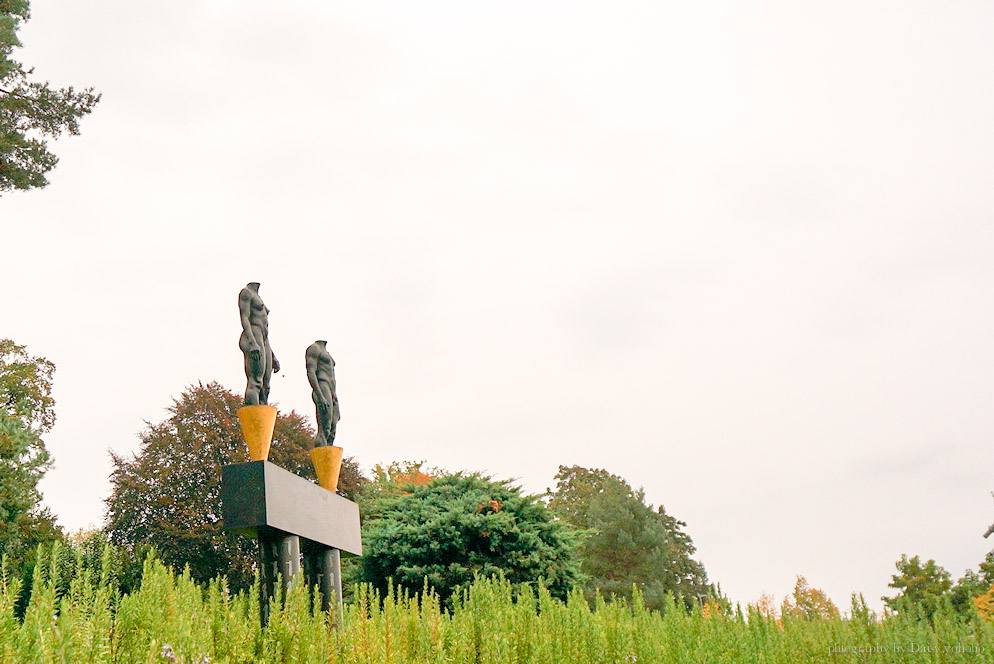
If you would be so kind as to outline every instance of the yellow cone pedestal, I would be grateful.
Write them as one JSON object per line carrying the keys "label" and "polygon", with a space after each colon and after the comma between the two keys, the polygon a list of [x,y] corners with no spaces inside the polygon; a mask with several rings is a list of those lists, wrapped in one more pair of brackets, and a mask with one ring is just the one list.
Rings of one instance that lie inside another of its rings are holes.
{"label": "yellow cone pedestal", "polygon": [[277,411],[275,407],[267,405],[253,405],[240,408],[237,412],[244,438],[249,450],[249,455],[252,461],[267,460],[271,444],[277,416]]}
{"label": "yellow cone pedestal", "polygon": [[341,468],[343,448],[335,446],[322,446],[311,449],[311,458],[317,474],[320,486],[329,491],[336,492]]}

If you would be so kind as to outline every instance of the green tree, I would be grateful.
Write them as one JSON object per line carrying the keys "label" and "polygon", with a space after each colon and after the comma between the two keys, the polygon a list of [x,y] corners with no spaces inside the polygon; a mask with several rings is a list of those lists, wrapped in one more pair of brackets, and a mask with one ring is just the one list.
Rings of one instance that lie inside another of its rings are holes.
{"label": "green tree", "polygon": [[804,576],[797,575],[793,595],[785,599],[782,608],[782,614],[785,618],[790,617],[806,620],[813,620],[821,618],[834,618],[840,615],[838,608],[826,594],[821,590],[810,586]]}
{"label": "green tree", "polygon": [[0,553],[11,557],[13,566],[19,571],[35,545],[61,538],[61,532],[50,512],[41,505],[37,484],[51,465],[51,459],[41,436],[51,429],[55,422],[54,401],[51,394],[54,365],[44,358],[29,355],[24,347],[5,339],[0,341]]}
{"label": "green tree", "polygon": [[666,593],[678,594],[690,606],[717,592],[708,586],[704,566],[691,558],[696,550],[689,536],[681,530],[686,524],[667,514],[662,506],[655,508],[647,504],[642,490],[635,491],[625,480],[602,469],[560,466],[556,477],[557,489],[550,493],[549,507],[559,518],[581,530],[583,537],[580,549],[583,573],[589,578],[585,588],[589,597],[598,591],[605,595],[630,596],[633,585],[638,587],[644,595],[647,607],[662,608]]}
{"label": "green tree", "polygon": [[384,495],[380,506],[374,512],[379,516],[364,522],[364,555],[361,560],[361,579],[384,591],[391,577],[397,585],[416,591],[421,589],[426,579],[445,602],[456,592],[471,583],[475,575],[490,576],[502,574],[513,583],[544,583],[554,596],[562,597],[580,580],[573,533],[568,527],[556,521],[536,496],[524,495],[508,481],[495,481],[481,475],[457,473],[434,479],[424,484],[408,484],[403,492]]}
{"label": "green tree", "polygon": [[[254,540],[222,531],[220,489],[222,465],[249,461],[237,417],[237,409],[243,405],[242,397],[214,383],[189,387],[169,409],[170,416],[163,422],[148,425],[142,433],[140,450],[129,458],[112,453],[112,493],[106,501],[106,529],[113,543],[125,547],[139,560],[153,546],[164,563],[179,568],[189,564],[193,579],[205,582],[221,573],[227,575],[232,589],[246,588],[251,582],[257,549]],[[293,411],[278,416],[269,461],[316,482],[308,451],[313,448],[314,430],[300,415]],[[364,481],[353,458],[343,460],[339,493],[353,498]]]}
{"label": "green tree", "polygon": [[950,590],[950,601],[954,609],[961,614],[970,614],[975,604],[974,599],[988,592],[994,585],[994,554],[988,554],[979,566],[979,573],[971,569],[966,570],[964,574]]}
{"label": "green tree", "polygon": [[898,573],[893,575],[892,581],[888,586],[899,591],[897,597],[881,597],[888,608],[897,612],[915,612],[929,620],[946,599],[952,585],[950,574],[932,559],[923,564],[917,555],[910,558],[904,553],[896,564]]}
{"label": "green tree", "polygon": [[11,57],[15,48],[21,45],[17,33],[21,25],[30,16],[28,0],[0,0],[0,193],[14,189],[27,189],[46,186],[46,174],[57,164],[58,158],[48,150],[46,138],[56,138],[64,133],[79,134],[79,120],[93,109],[100,97],[92,88],[78,91],[72,87],[52,88],[49,83],[30,80],[33,69],[27,68]]}

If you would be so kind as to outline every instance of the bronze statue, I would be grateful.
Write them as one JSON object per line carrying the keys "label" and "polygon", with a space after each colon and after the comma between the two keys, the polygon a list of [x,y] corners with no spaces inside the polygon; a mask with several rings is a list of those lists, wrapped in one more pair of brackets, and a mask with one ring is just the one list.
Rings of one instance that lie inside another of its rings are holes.
{"label": "bronze statue", "polygon": [[315,404],[318,429],[315,441],[315,446],[333,445],[336,433],[337,423],[340,419],[340,412],[336,389],[336,383],[334,370],[335,362],[326,348],[326,341],[318,340],[308,347],[305,353],[307,376],[312,389],[312,398]]}
{"label": "bronze statue", "polygon": [[260,284],[253,281],[240,291],[238,301],[242,330],[239,346],[244,355],[245,369],[247,384],[245,396],[245,405],[267,405],[272,371],[279,372],[280,366],[269,344],[268,329],[268,310],[258,292]]}

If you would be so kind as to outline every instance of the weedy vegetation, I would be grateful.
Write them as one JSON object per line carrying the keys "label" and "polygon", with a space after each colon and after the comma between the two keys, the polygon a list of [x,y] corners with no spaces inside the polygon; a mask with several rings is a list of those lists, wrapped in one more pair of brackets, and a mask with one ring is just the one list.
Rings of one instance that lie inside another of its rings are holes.
{"label": "weedy vegetation", "polygon": [[669,598],[662,611],[648,610],[637,590],[630,601],[609,602],[598,596],[591,605],[579,589],[560,602],[541,586],[515,585],[502,578],[479,578],[455,596],[450,610],[443,608],[438,596],[428,589],[413,594],[391,588],[382,596],[369,586],[356,586],[353,599],[339,618],[316,611],[312,592],[296,583],[277,604],[267,627],[260,627],[258,584],[233,596],[222,577],[200,586],[186,573],[176,573],[151,556],[145,561],[140,586],[127,595],[117,590],[107,549],[98,570],[79,555],[68,564],[58,545],[39,554],[31,581],[30,600],[19,610],[18,599],[27,589],[4,571],[0,587],[0,662],[52,664],[58,663],[229,664],[254,662],[380,664],[423,663],[481,664],[512,663],[556,664],[671,663],[919,662],[970,663],[994,660],[994,625],[977,616],[941,609],[929,619],[909,614],[878,617],[856,598],[847,617],[805,619],[786,617],[779,621],[755,611],[720,611],[715,603],[687,611],[678,599]]}

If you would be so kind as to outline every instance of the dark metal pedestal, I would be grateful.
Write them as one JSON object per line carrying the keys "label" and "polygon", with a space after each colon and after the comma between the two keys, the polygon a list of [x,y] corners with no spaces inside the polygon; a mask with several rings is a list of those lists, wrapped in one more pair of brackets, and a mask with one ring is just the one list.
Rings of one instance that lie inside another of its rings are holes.
{"label": "dark metal pedestal", "polygon": [[270,604],[279,586],[286,591],[293,576],[300,573],[301,551],[304,555],[304,573],[307,584],[319,586],[323,611],[330,610],[334,601],[336,625],[342,612],[342,594],[340,552],[355,555],[362,555],[358,506],[353,502],[266,461],[253,462],[224,466],[222,470],[221,499],[224,529],[255,538],[260,543],[261,619],[264,626],[268,620]]}

